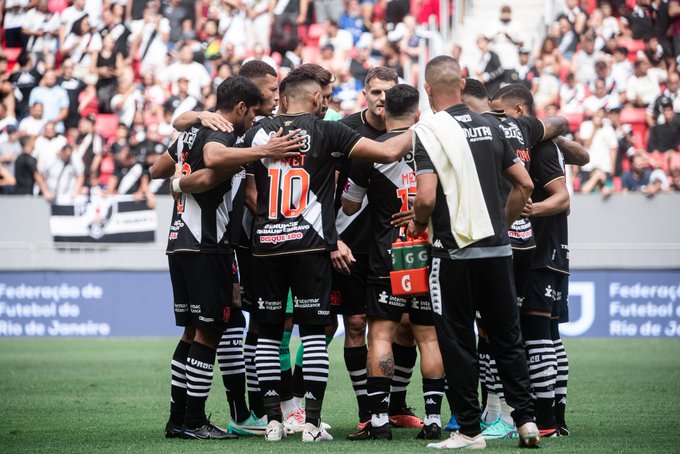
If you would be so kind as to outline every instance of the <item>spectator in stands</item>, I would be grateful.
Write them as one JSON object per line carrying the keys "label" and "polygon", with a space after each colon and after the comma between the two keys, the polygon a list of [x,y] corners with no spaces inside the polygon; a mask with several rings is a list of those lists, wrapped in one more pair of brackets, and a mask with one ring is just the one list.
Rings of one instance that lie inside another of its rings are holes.
{"label": "spectator in stands", "polygon": [[328,19],[336,22],[339,20],[345,9],[345,2],[342,0],[313,0],[314,11],[317,23],[325,23]]}
{"label": "spectator in stands", "polygon": [[307,15],[307,11],[309,0],[273,0],[270,4],[270,12],[274,18],[272,32],[272,36],[271,49],[283,55],[286,51],[290,50],[298,35],[297,26],[306,22]]}
{"label": "spectator in stands", "polygon": [[104,142],[101,136],[95,132],[95,119],[94,115],[89,115],[80,119],[78,130],[78,136],[74,146],[74,158],[78,159],[82,162],[84,175],[84,183],[86,187],[92,187],[97,186],[97,180],[98,176],[97,171],[99,168],[103,153]]}
{"label": "spectator in stands", "polygon": [[6,131],[7,126],[13,126],[16,128],[18,124],[15,117],[11,115],[6,107],[3,103],[0,103],[0,132]]}
{"label": "spectator in stands", "polygon": [[33,60],[28,52],[22,52],[16,60],[20,68],[10,75],[9,80],[13,85],[15,89],[16,103],[15,109],[16,115],[19,120],[25,117],[28,113],[30,92],[38,85],[43,75],[35,68]]}
{"label": "spectator in stands", "polygon": [[102,42],[101,37],[94,28],[90,27],[89,16],[85,15],[73,22],[72,27],[65,38],[62,50],[63,54],[70,57],[74,64],[74,75],[89,84],[94,84],[97,79],[96,75],[91,72],[93,56],[102,49]]}
{"label": "spectator in stands", "polygon": [[344,61],[354,46],[354,38],[351,32],[339,28],[338,23],[334,20],[329,19],[324,22],[326,33],[319,38],[319,45],[322,47],[330,43],[334,47],[337,59]]}
{"label": "spectator in stands", "polygon": [[69,99],[69,106],[66,118],[63,123],[66,129],[76,128],[80,118],[80,112],[81,108],[80,101],[80,96],[87,87],[84,82],[73,75],[74,65],[72,59],[68,58],[63,61],[61,66],[62,74],[57,80],[57,84],[66,91]]}
{"label": "spectator in stands", "polygon": [[178,90],[176,95],[171,96],[164,105],[164,109],[172,111],[172,122],[178,116],[185,112],[195,110],[200,110],[202,106],[199,100],[195,97],[189,94],[188,90],[189,84],[188,77],[184,76],[179,78],[177,85]]}
{"label": "spectator in stands", "polygon": [[586,88],[581,82],[577,81],[573,73],[567,73],[566,82],[560,88],[559,96],[561,105],[561,110],[566,113],[583,112],[584,110],[584,101],[586,98]]}
{"label": "spectator in stands", "polygon": [[615,166],[616,155],[618,150],[618,141],[615,133],[605,116],[605,110],[601,108],[594,113],[592,120],[583,122],[579,130],[579,140],[587,148],[590,155],[590,162],[582,167],[580,175],[582,183],[581,192],[588,193],[597,189],[605,196],[610,195],[611,191],[610,187],[612,174]]}
{"label": "spectator in stands", "polygon": [[24,135],[30,135],[35,136],[42,133],[44,125],[48,122],[44,117],[44,109],[42,103],[36,102],[30,106],[30,115],[19,122],[19,131]]}
{"label": "spectator in stands", "polygon": [[54,70],[48,69],[44,74],[40,85],[32,90],[29,99],[29,107],[38,102],[44,107],[43,120],[54,122],[58,133],[62,133],[65,131],[64,122],[68,115],[70,101],[67,92],[60,86],[56,84],[57,78]]}
{"label": "spectator in stands", "polygon": [[620,31],[619,21],[613,15],[612,5],[607,1],[601,1],[598,9],[597,7],[590,16],[596,17],[594,25],[596,34],[606,41],[618,35]]}
{"label": "spectator in stands", "polygon": [[147,3],[144,8],[143,19],[132,23],[131,33],[132,39],[131,50],[131,54],[136,60],[140,62],[140,72],[154,71],[158,74],[162,74],[166,67],[167,49],[170,38],[170,27],[168,19],[159,15],[153,3]]}
{"label": "spectator in stands", "polygon": [[647,107],[647,124],[651,127],[657,124],[662,124],[665,120],[663,115],[662,102],[670,100],[675,114],[680,114],[680,74],[676,71],[669,72],[666,86],[662,94],[651,104]]}
{"label": "spectator in stands", "polygon": [[102,17],[103,27],[99,30],[102,40],[107,36],[111,37],[115,44],[115,51],[121,53],[126,60],[126,64],[131,64],[128,43],[131,33],[124,19],[124,10],[120,3],[114,3],[109,8],[105,8],[102,13]]}
{"label": "spectator in stands", "polygon": [[503,80],[504,71],[499,58],[497,54],[490,49],[490,38],[484,35],[480,35],[477,39],[477,45],[481,54],[480,59],[475,72],[475,76],[484,83],[489,96],[492,97],[500,87],[500,85]]}
{"label": "spectator in stands", "polygon": [[394,69],[397,73],[400,78],[404,78],[404,70],[400,60],[400,56],[399,47],[398,43],[394,42],[389,42],[382,50],[383,61],[383,65],[390,68]]}
{"label": "spectator in stands", "polygon": [[533,89],[535,107],[538,112],[542,112],[548,105],[559,104],[559,94],[560,82],[557,76],[559,69],[559,64],[551,53],[541,58],[537,58],[535,63],[539,76],[535,82]]}
{"label": "spectator in stands", "polygon": [[279,70],[279,77],[283,78],[291,71],[303,64],[303,56],[304,44],[299,40],[295,42],[295,46],[294,50],[290,50],[286,52],[283,56],[281,64]]}
{"label": "spectator in stands", "polygon": [[406,15],[410,13],[410,0],[391,0],[387,2],[386,11],[386,23],[395,25],[403,21],[403,19]]}
{"label": "spectator in stands", "polygon": [[498,22],[491,25],[491,30],[488,32],[493,42],[493,50],[499,57],[502,66],[504,70],[504,82],[513,84],[514,80],[513,74],[519,63],[519,49],[524,45],[525,39],[522,34],[521,27],[516,21],[512,21],[512,8],[508,5],[502,5]]}
{"label": "spectator in stands", "polygon": [[599,111],[601,109],[608,109],[615,108],[620,106],[619,99],[617,95],[613,93],[612,94],[608,93],[606,80],[602,78],[597,78],[594,82],[594,89],[592,95],[586,98],[583,103],[584,112],[587,118],[593,117],[595,112]]}
{"label": "spectator in stands", "polygon": [[348,0],[346,11],[339,17],[338,22],[340,29],[348,31],[353,37],[355,46],[357,44],[362,35],[366,30],[364,19],[362,15],[361,7],[358,0]]}
{"label": "spectator in stands", "polygon": [[680,0],[670,0],[669,5],[670,31],[672,40],[673,54],[676,59],[676,65],[680,67]]}
{"label": "spectator in stands", "polygon": [[580,48],[574,55],[572,62],[571,69],[579,82],[589,85],[598,77],[595,70],[596,63],[601,56],[600,52],[595,50],[595,40],[593,35],[588,33],[581,39]]}
{"label": "spectator in stands", "polygon": [[[278,66],[275,60],[270,56],[266,54],[264,46],[261,44],[256,44],[252,50],[252,55],[244,60],[243,59],[242,65],[249,61],[255,60],[259,60],[266,63],[276,70],[278,70]],[[295,43],[297,40],[291,40],[291,43]]]}
{"label": "spectator in stands", "polygon": [[148,186],[149,176],[145,174],[142,163],[138,162],[137,158],[129,147],[125,147],[115,157],[115,166],[113,174],[109,177],[108,194],[133,194],[136,200],[141,200],[145,195]]}
{"label": "spectator in stands", "polygon": [[4,166],[10,174],[15,175],[15,161],[22,152],[22,148],[20,142],[19,131],[15,125],[8,125],[2,133],[0,133],[0,164]]}
{"label": "spectator in stands", "polygon": [[[578,34],[574,31],[573,24],[569,21],[568,17],[563,15],[558,18],[557,29],[555,33],[558,38],[558,44],[557,49],[567,60],[571,60],[578,47],[579,41]],[[544,43],[544,44],[555,42],[550,36]]]}
{"label": "spectator in stands", "polygon": [[[133,75],[129,72],[125,72],[119,79],[118,93],[111,99],[111,105],[113,112],[117,114],[120,122],[130,126],[138,109],[142,109],[144,104],[144,98],[138,87],[134,84]],[[188,80],[187,87],[188,89]]]}
{"label": "spectator in stands", "polygon": [[631,156],[635,153],[635,139],[633,135],[631,125],[621,123],[620,116],[621,108],[612,108],[608,110],[608,118],[615,132],[618,144],[617,153],[613,175],[619,177],[622,175],[624,162],[629,162],[629,156]]}
{"label": "spectator in stands", "polygon": [[616,47],[613,52],[610,73],[616,88],[619,93],[624,93],[626,89],[626,84],[628,80],[633,73],[633,65],[627,57],[628,55],[628,50],[624,47]]}
{"label": "spectator in stands", "polygon": [[65,136],[61,134],[57,134],[54,122],[47,122],[44,127],[43,133],[35,139],[35,156],[39,166],[46,167],[50,165],[57,157],[60,150],[67,144],[67,140]]}
{"label": "spectator in stands", "polygon": [[118,79],[122,74],[125,66],[123,54],[116,49],[114,38],[109,34],[103,38],[101,50],[94,53],[92,61],[91,72],[97,75],[97,81],[95,86],[97,94],[98,105],[100,113],[108,113],[112,112],[110,104],[111,98],[116,94],[118,86]]}
{"label": "spectator in stands", "polygon": [[[10,80],[10,75],[8,61],[5,55],[0,50],[0,104],[3,109],[4,115],[8,115],[14,118],[16,114],[15,112],[16,102],[13,86]],[[1,122],[4,117],[5,116],[0,116],[0,122]],[[3,125],[0,123],[0,130]]]}
{"label": "spectator in stands", "polygon": [[13,194],[14,188],[16,181],[14,176],[5,166],[0,163],[0,194]]}
{"label": "spectator in stands", "polygon": [[[37,160],[33,155],[35,147],[35,139],[31,136],[25,136],[20,139],[21,153],[16,159],[14,173],[16,184],[14,190],[14,195],[34,195],[34,189],[38,180],[43,180],[37,169]],[[44,186],[44,182],[40,181],[40,186]]]}
{"label": "spectator in stands", "polygon": [[5,44],[7,47],[18,48],[23,48],[25,43],[22,33],[22,26],[24,23],[26,12],[30,2],[29,0],[5,0],[2,9],[4,18],[3,23]]}
{"label": "spectator in stands", "polygon": [[382,50],[389,42],[387,36],[387,32],[386,23],[379,21],[372,22],[370,33],[365,34],[360,42],[367,42],[370,47],[371,52],[370,52],[372,64],[376,65],[380,65],[382,60]]}
{"label": "spectator in stands", "polygon": [[680,142],[680,116],[675,113],[673,103],[670,98],[665,98],[660,101],[662,112],[663,122],[659,122],[650,130],[647,145],[647,150],[649,153],[658,154],[664,153],[669,154],[678,149]]}
{"label": "spectator in stands", "polygon": [[518,65],[515,69],[515,73],[518,78],[513,82],[522,84],[531,90],[533,85],[533,80],[539,76],[538,72],[535,67],[531,63],[529,58],[530,56],[530,50],[526,48],[522,48],[519,52],[519,61]]}
{"label": "spectator in stands", "polygon": [[205,89],[210,87],[212,81],[210,76],[203,65],[193,60],[194,54],[190,45],[186,44],[180,49],[179,56],[179,60],[173,64],[169,66],[166,72],[166,82],[172,84],[172,89],[173,93],[178,93],[178,82],[181,77],[188,81],[188,94],[200,100]]}
{"label": "spectator in stands", "polygon": [[626,85],[625,100],[636,107],[645,107],[654,102],[661,93],[659,82],[655,72],[649,71],[649,63],[644,57],[635,61],[634,74],[628,80]]}
{"label": "spectator in stands", "polygon": [[233,44],[237,53],[242,54],[246,51],[247,41],[247,16],[245,8],[239,1],[233,0],[227,0],[220,3],[219,24],[219,33],[223,36],[222,43],[228,42]]}
{"label": "spectator in stands", "polygon": [[638,40],[650,37],[654,34],[655,22],[654,18],[655,14],[651,4],[650,0],[635,0],[635,6],[620,18],[622,25],[630,30],[633,39]]}
{"label": "spectator in stands", "polygon": [[45,167],[37,166],[40,172],[45,181],[45,185],[42,194],[45,199],[49,201],[72,200],[82,192],[84,179],[82,163],[73,158],[73,147],[70,145],[66,145],[58,152],[58,158]]}
{"label": "spectator in stands", "polygon": [[363,88],[363,82],[353,77],[348,69],[343,69],[340,74],[339,83],[333,90],[333,97],[339,104],[341,111],[346,114],[355,112],[361,110],[361,105],[357,105],[357,101],[360,99],[359,95]]}
{"label": "spectator in stands", "polygon": [[165,8],[164,7],[163,16],[167,19],[170,28],[169,41],[169,47],[173,48],[175,44],[183,39],[183,32],[182,25],[184,20],[190,18],[189,10],[182,4],[182,0],[170,0]]}
{"label": "spectator in stands", "polygon": [[85,9],[85,0],[73,0],[70,5],[61,12],[60,17],[62,25],[61,36],[60,42],[63,44],[67,36],[70,32],[75,22],[85,16],[87,13]]}
{"label": "spectator in stands", "polygon": [[40,0],[32,8],[28,10],[22,23],[22,32],[27,39],[26,46],[26,51],[31,53],[36,62],[44,61],[48,67],[53,68],[55,63],[54,58],[59,45],[59,39],[61,27],[61,23],[59,14],[50,12],[48,8],[48,0]]}
{"label": "spectator in stands", "polygon": [[623,192],[642,192],[648,197],[652,197],[662,190],[666,190],[670,189],[667,176],[661,169],[656,168],[652,170],[646,157],[641,153],[636,153],[631,160],[631,166],[630,170],[623,173],[622,178],[622,186]]}
{"label": "spectator in stands", "polygon": [[245,0],[244,3],[246,8],[247,20],[246,24],[247,36],[247,44],[248,48],[252,48],[255,44],[260,43],[266,48],[267,52],[270,52],[271,32],[271,25],[272,17],[269,8],[269,0]]}
{"label": "spectator in stands", "polygon": [[317,64],[327,70],[333,74],[337,74],[340,70],[346,66],[345,62],[339,56],[335,51],[335,47],[329,43],[322,46],[320,50],[319,54],[317,58]]}
{"label": "spectator in stands", "polygon": [[563,9],[557,13],[557,17],[564,15],[572,25],[575,32],[579,37],[586,30],[587,22],[587,14],[581,9],[579,0],[566,0]]}
{"label": "spectator in stands", "polygon": [[372,66],[370,60],[370,54],[371,50],[369,45],[365,43],[359,43],[357,46],[357,54],[351,59],[349,68],[351,76],[355,79],[362,81],[364,81],[367,75],[369,70]]}

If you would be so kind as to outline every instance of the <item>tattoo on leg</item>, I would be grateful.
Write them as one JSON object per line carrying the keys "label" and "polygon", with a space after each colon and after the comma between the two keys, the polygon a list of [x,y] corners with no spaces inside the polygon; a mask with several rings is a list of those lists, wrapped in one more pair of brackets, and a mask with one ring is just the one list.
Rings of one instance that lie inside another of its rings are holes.
{"label": "tattoo on leg", "polygon": [[392,378],[394,374],[394,360],[393,355],[394,354],[390,353],[385,355],[379,360],[378,364],[382,372],[385,377]]}

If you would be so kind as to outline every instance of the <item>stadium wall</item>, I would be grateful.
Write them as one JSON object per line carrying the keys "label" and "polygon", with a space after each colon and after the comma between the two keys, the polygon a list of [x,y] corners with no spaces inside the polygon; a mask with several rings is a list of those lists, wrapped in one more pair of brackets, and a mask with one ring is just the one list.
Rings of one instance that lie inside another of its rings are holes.
{"label": "stadium wall", "polygon": [[[0,252],[0,336],[175,336],[180,334],[173,321],[170,285],[163,253],[171,207],[170,198],[159,198],[157,207],[159,223],[154,243],[138,245],[53,245],[49,230],[49,206],[41,199],[3,196],[0,200],[0,209],[9,214],[3,226]],[[664,194],[650,200],[640,195],[632,194],[603,200],[596,196],[573,197],[570,222],[571,263],[574,271],[570,280],[570,323],[563,326],[564,335],[591,337],[680,337],[680,195]]]}

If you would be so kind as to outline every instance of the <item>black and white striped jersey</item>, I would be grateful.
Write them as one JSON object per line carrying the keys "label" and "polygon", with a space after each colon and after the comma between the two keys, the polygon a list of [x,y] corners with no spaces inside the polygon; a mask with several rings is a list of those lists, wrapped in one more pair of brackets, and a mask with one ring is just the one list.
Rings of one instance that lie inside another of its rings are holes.
{"label": "black and white striped jersey", "polygon": [[[166,253],[171,254],[177,252],[226,253],[231,252],[230,243],[229,220],[233,206],[231,178],[208,191],[198,194],[182,194],[174,208]],[[203,149],[209,143],[214,142],[233,148],[237,137],[232,133],[216,131],[197,125],[182,133],[167,151],[173,159],[181,164],[184,176],[206,167],[203,158]]]}
{"label": "black and white striped jersey", "polygon": [[[369,262],[369,280],[382,279],[389,279],[389,273],[392,269],[391,257],[389,252],[393,243],[400,234],[400,228],[391,225],[392,215],[409,209],[409,199],[415,198],[416,188],[415,163],[413,153],[409,152],[406,156],[395,162],[387,164],[374,163],[355,160],[352,164],[348,183],[343,194],[346,199],[360,204],[366,195],[368,199],[368,209],[370,213]],[[400,134],[406,130],[393,130],[376,139],[381,142]]]}
{"label": "black and white striped jersey", "polygon": [[265,119],[247,132],[243,146],[247,147],[265,144],[282,127],[284,134],[296,129],[300,129],[299,135],[305,139],[299,157],[277,160],[267,158],[255,162],[253,167],[257,191],[257,209],[252,234],[252,251],[254,255],[274,255],[334,250],[337,243],[337,233],[335,227],[334,199],[336,159],[346,157],[361,138],[356,132],[338,122],[327,122],[307,113],[283,115],[272,119]]}

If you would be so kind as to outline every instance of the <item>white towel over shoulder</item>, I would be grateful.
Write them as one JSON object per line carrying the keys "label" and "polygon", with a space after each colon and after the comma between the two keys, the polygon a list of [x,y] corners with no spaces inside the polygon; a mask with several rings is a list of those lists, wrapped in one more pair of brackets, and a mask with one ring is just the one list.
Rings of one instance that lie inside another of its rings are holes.
{"label": "white towel over shoulder", "polygon": [[445,195],[450,215],[453,236],[459,247],[463,248],[483,239],[494,235],[493,226],[488,212],[472,154],[463,129],[447,111],[441,111],[416,124],[415,128],[414,142],[416,135],[424,146],[436,170]]}

